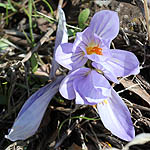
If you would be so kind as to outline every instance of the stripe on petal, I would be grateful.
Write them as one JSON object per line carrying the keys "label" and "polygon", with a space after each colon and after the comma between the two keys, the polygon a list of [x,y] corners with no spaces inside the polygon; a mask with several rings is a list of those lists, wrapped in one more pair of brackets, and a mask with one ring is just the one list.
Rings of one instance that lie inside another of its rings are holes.
{"label": "stripe on petal", "polygon": [[58,9],[59,15],[59,19],[57,29],[55,44],[54,52],[53,56],[54,54],[54,57],[52,61],[52,67],[50,73],[50,79],[55,77],[56,70],[57,70],[59,66],[56,61],[55,58],[55,52],[57,48],[60,44],[68,42],[68,35],[66,25],[66,20],[65,15],[61,7],[59,5]]}
{"label": "stripe on petal", "polygon": [[64,67],[70,70],[71,70],[72,66],[71,68],[72,61],[71,58],[73,54],[72,51],[72,45],[73,47],[72,43],[65,43],[60,45],[59,45],[56,50],[55,57],[56,61]]}
{"label": "stripe on petal", "polygon": [[133,53],[126,51],[122,50],[118,50],[114,49],[115,50],[111,50],[112,56],[112,58],[111,58],[105,62],[101,62],[101,65],[106,69],[107,69],[114,74],[114,75],[118,77],[122,77],[130,75],[135,75],[139,73],[139,62],[137,58]]}
{"label": "stripe on petal", "polygon": [[113,40],[117,35],[119,31],[119,18],[117,13],[113,11],[107,10],[103,10],[101,11],[96,13],[92,18],[90,23],[90,27],[93,31],[95,33],[104,39]]}
{"label": "stripe on petal", "polygon": [[82,97],[86,100],[84,104],[88,104],[87,103],[90,105],[93,105],[98,103],[102,101],[101,100],[108,97],[112,93],[110,93],[111,91],[109,81],[108,83],[107,79],[100,74],[95,71],[96,70],[91,70],[88,74],[80,78],[76,78],[73,83],[74,83],[74,87],[81,97]]}
{"label": "stripe on petal", "polygon": [[63,43],[65,44],[61,44],[60,47],[59,45],[56,51],[55,57],[56,61],[64,67],[70,70],[76,69],[82,66],[86,63],[87,59],[88,58],[84,58],[84,56],[83,51],[77,50],[76,52],[72,52],[73,44],[71,43]]}
{"label": "stripe on petal", "polygon": [[54,95],[58,92],[58,88],[63,76],[59,76],[61,77],[57,77],[57,78],[54,82],[50,83],[46,86],[40,89],[29,98],[25,103],[20,111],[18,116],[15,121],[11,129],[10,130],[9,134],[5,136],[8,139],[12,141],[20,140],[24,140],[35,134],[35,133],[39,127],[40,124],[46,109],[50,101]]}
{"label": "stripe on petal", "polygon": [[79,79],[74,81],[73,84],[74,89],[76,97],[75,101],[77,105],[78,104],[84,105],[82,104],[90,105],[81,93],[80,94],[77,84],[78,86],[78,82],[81,82],[79,81],[83,79],[81,78]]}
{"label": "stripe on petal", "polygon": [[134,128],[131,120],[131,116],[129,111],[127,107],[123,101],[117,93],[112,89],[112,95],[110,99],[105,100],[105,102],[101,103],[98,104],[97,107],[99,114],[103,123],[106,128],[112,132],[112,134],[113,134],[124,140],[129,141],[130,141],[134,138],[135,134]]}
{"label": "stripe on petal", "polygon": [[80,68],[76,70],[67,75],[61,83],[59,89],[59,91],[64,98],[71,100],[75,98],[75,93],[73,85],[73,81],[77,78],[77,79],[83,76],[88,72],[89,72],[90,69],[88,68]]}
{"label": "stripe on petal", "polygon": [[120,82],[117,80],[117,76],[113,73],[113,70],[112,73],[110,69],[109,71],[109,68],[106,67],[105,69],[104,66],[103,66],[100,64],[94,62],[93,61],[92,66],[98,70],[96,71],[102,71],[103,72],[105,77],[109,80],[118,84]]}

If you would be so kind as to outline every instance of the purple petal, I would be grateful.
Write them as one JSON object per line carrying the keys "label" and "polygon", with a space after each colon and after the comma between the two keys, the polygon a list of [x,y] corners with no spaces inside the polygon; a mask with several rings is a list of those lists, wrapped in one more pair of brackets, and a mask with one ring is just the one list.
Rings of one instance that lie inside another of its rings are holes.
{"label": "purple petal", "polygon": [[77,47],[80,46],[78,45],[82,43],[86,48],[87,45],[90,41],[89,32],[90,34],[89,28],[86,28],[83,32],[79,32],[76,34],[76,38],[73,44],[73,52],[75,52]]}
{"label": "purple petal", "polygon": [[[86,105],[90,105],[90,103],[88,103],[84,96],[81,94],[80,93],[78,89],[78,82],[81,82],[79,81],[83,79],[82,78],[75,80],[73,83],[73,85],[76,99],[75,97],[75,103],[77,104],[81,104],[81,105],[85,104]],[[93,103],[93,105],[94,105],[94,104]]]}
{"label": "purple petal", "polygon": [[78,78],[77,79],[83,76],[85,76],[85,73],[86,75],[88,71],[89,73],[90,69],[88,68],[80,68],[76,70],[67,75],[61,83],[59,89],[59,91],[63,97],[69,100],[71,100],[75,98],[75,92],[73,87],[73,83],[74,79]]}
{"label": "purple petal", "polygon": [[59,85],[63,77],[64,76],[59,76],[61,77],[57,77],[57,78],[54,82],[50,83],[46,86],[40,89],[29,98],[25,103],[19,113],[8,135],[4,136],[8,139],[12,141],[20,140],[24,140],[35,134],[35,133],[39,127],[40,124],[46,109],[49,103],[52,98],[58,91]]}
{"label": "purple petal", "polygon": [[102,52],[107,54],[109,52],[105,51],[106,48],[106,51],[109,47],[109,44],[108,39],[104,39],[98,36],[98,35],[92,32],[94,31],[90,29],[92,28],[87,27],[83,32],[78,32],[75,40],[73,44],[73,52],[75,52],[78,46],[79,47],[86,53],[86,47],[87,47],[90,45],[88,44],[95,43],[95,45],[98,45],[103,49],[105,50]]}
{"label": "purple petal", "polygon": [[58,25],[57,30],[55,44],[55,51],[56,49],[61,43],[65,43],[68,42],[68,35],[66,25],[66,20],[64,12],[61,7],[58,7],[59,15]]}
{"label": "purple petal", "polygon": [[[101,38],[95,34],[93,34],[92,30],[89,28],[87,28],[86,31],[85,31],[81,34],[79,35],[82,36],[80,39],[82,39],[82,40],[78,45],[76,49],[80,49],[80,51],[83,51],[85,55],[85,57],[93,61],[97,62],[106,61],[107,58],[110,57],[111,57],[110,49],[107,47],[109,47],[107,41]],[[91,47],[92,46],[97,46],[102,49],[102,55],[94,54],[94,53],[89,55],[88,53],[87,55],[87,50],[86,52],[87,47]],[[79,39],[79,37],[77,38]]]}
{"label": "purple petal", "polygon": [[21,117],[22,114],[33,104],[36,100],[40,98],[44,95],[46,91],[48,91],[51,87],[52,86],[50,82],[49,84],[48,84],[45,86],[41,88],[32,95],[31,95],[27,101],[25,103],[18,114],[17,118]]}
{"label": "purple petal", "polygon": [[111,58],[105,62],[102,62],[101,65],[105,68],[109,69],[115,76],[120,77],[131,75],[135,75],[139,73],[139,62],[136,56],[132,53],[127,51],[121,50],[111,50],[112,54],[112,58]]}
{"label": "purple petal", "polygon": [[73,44],[71,43],[63,43],[65,44],[61,44],[60,47],[59,45],[56,51],[55,57],[56,61],[64,67],[70,70],[76,69],[83,66],[86,63],[87,59],[88,58],[84,58],[84,56],[83,51],[77,50],[79,51],[73,52],[72,53]]}
{"label": "purple petal", "polygon": [[111,134],[113,134],[126,141],[130,141],[134,138],[135,134],[134,128],[132,122],[130,113],[127,107],[118,94],[112,89],[112,94],[111,98],[108,99],[103,102],[98,104],[97,106],[98,112],[105,127],[113,133]]}
{"label": "purple petal", "polygon": [[55,59],[55,52],[58,46],[63,43],[67,43],[68,41],[68,35],[66,25],[66,20],[65,15],[63,11],[59,5],[58,9],[59,15],[59,19],[57,29],[55,44],[54,53],[54,57],[52,61],[52,67],[50,73],[50,79],[55,77],[56,70],[57,70],[59,66]]}
{"label": "purple petal", "polygon": [[56,50],[55,56],[55,60],[64,67],[69,69],[73,68],[71,66],[72,61],[71,58],[73,54],[72,51],[72,45],[73,47],[72,43],[66,43],[59,45]]}
{"label": "purple petal", "polygon": [[93,67],[103,72],[104,76],[109,80],[113,82],[118,84],[120,82],[117,80],[117,76],[107,68],[103,68],[105,67],[100,64],[93,62],[92,65]]}
{"label": "purple petal", "polygon": [[83,100],[85,101],[84,104],[86,104],[93,105],[98,103],[105,98],[107,98],[111,93],[111,87],[109,83],[105,77],[104,77],[100,74],[95,71],[96,70],[91,70],[87,75],[80,78],[76,78],[73,82],[74,89],[76,90],[82,99],[80,104],[83,104]]}
{"label": "purple petal", "polygon": [[108,39],[108,42],[110,39],[110,41],[114,39],[118,34],[119,30],[119,21],[118,14],[116,12],[108,10],[103,10],[99,12],[98,12],[93,16],[91,20],[90,25],[91,30],[99,36],[103,38],[104,39]]}

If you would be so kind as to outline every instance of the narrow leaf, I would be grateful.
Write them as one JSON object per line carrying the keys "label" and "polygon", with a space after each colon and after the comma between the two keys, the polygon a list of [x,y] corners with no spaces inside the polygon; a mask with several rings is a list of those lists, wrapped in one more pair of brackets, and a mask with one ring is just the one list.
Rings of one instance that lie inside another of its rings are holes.
{"label": "narrow leaf", "polygon": [[2,51],[3,53],[5,49],[6,50],[9,46],[8,44],[3,41],[0,40],[0,54]]}
{"label": "narrow leaf", "polygon": [[38,66],[37,57],[36,59],[36,54],[35,53],[31,56],[30,60],[31,60],[32,71],[33,73],[37,71]]}

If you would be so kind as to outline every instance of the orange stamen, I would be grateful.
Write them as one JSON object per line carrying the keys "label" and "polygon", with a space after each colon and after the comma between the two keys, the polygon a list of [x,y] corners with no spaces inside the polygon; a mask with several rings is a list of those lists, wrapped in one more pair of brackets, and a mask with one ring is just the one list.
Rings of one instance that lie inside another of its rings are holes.
{"label": "orange stamen", "polygon": [[87,47],[86,50],[88,55],[94,54],[94,53],[99,55],[103,55],[102,52],[102,48],[97,47],[99,46],[96,46],[92,47]]}

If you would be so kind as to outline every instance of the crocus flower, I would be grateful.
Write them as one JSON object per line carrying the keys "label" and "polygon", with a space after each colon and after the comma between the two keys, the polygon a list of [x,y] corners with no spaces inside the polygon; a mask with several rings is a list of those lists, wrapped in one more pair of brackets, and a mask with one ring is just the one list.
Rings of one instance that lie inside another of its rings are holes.
{"label": "crocus flower", "polygon": [[[69,73],[62,82],[60,86],[59,90],[62,96],[70,100],[75,99],[76,104],[81,104],[94,105],[96,104],[98,112],[100,116],[105,127],[109,130],[115,135],[127,141],[132,140],[135,135],[130,113],[127,107],[117,93],[113,90],[108,82],[108,80],[118,83],[117,77],[121,77],[133,74],[139,74],[139,64],[138,60],[134,54],[130,52],[122,50],[114,49],[110,49],[110,44],[112,40],[116,37],[119,31],[119,19],[117,13],[112,11],[104,10],[95,14],[92,19],[89,26],[82,32],[77,33],[77,36],[73,44],[71,43],[66,43],[59,45],[56,51],[55,57],[57,62],[71,71]],[[82,68],[86,63],[89,68]]]}
{"label": "crocus flower", "polygon": [[114,49],[110,49],[110,44],[112,40],[116,37],[119,31],[119,20],[118,16],[116,12],[107,10],[102,10],[104,11],[97,12],[93,17],[90,23],[89,27],[88,27],[82,32],[77,33],[77,36],[74,42],[75,43],[66,43],[59,45],[56,51],[55,57],[57,62],[66,68],[70,70],[74,70],[81,67],[85,65],[88,60],[92,61],[95,68],[101,70],[108,79],[114,82],[118,83],[117,77],[121,77],[133,74],[138,74],[139,72],[139,64],[138,60],[134,54],[130,52],[122,50]]}
{"label": "crocus flower", "polygon": [[127,141],[131,141],[135,134],[131,119],[131,116],[129,110],[120,97],[111,87],[109,83],[105,77],[101,74],[95,70],[88,68],[79,68],[72,72],[64,78],[60,85],[59,90],[62,96],[70,100],[75,99],[76,104],[96,105],[97,107],[96,111],[97,110],[105,127],[109,130],[115,135]]}

